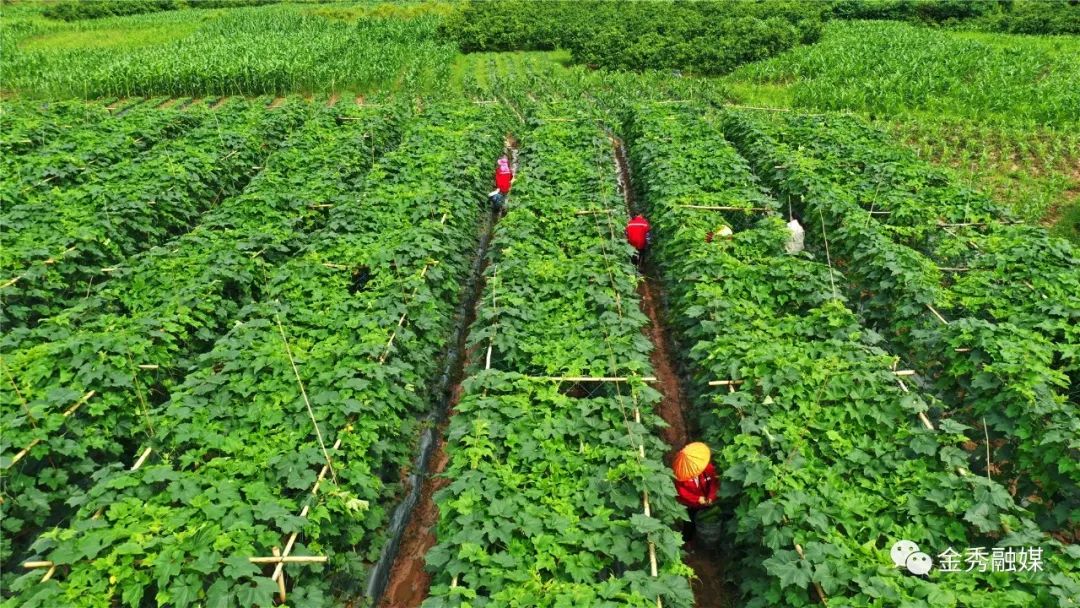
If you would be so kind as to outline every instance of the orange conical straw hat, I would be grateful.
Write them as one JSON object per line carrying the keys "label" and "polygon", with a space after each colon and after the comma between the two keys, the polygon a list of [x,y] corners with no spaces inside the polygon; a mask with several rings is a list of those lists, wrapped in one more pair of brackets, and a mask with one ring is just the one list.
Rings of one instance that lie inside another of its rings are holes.
{"label": "orange conical straw hat", "polygon": [[686,481],[695,477],[701,473],[705,469],[709,462],[711,455],[710,449],[706,444],[699,442],[694,442],[687,445],[676,454],[672,466],[676,479],[680,481]]}

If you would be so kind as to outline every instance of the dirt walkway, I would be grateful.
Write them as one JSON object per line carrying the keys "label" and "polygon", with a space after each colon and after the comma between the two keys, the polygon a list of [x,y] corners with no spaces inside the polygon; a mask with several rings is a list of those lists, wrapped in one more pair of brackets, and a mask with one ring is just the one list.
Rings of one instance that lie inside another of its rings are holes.
{"label": "dirt walkway", "polygon": [[[432,579],[425,567],[425,555],[437,542],[438,509],[433,495],[451,481],[441,476],[448,463],[443,438],[454,410],[462,395],[461,383],[465,372],[478,354],[477,347],[467,348],[468,336],[476,318],[476,308],[486,283],[484,276],[488,262],[487,253],[499,216],[493,212],[488,219],[485,231],[478,246],[473,275],[454,352],[459,354],[449,370],[451,384],[448,393],[444,418],[440,422],[433,449],[423,479],[419,500],[411,514],[402,536],[401,543],[396,554],[386,587],[378,601],[379,608],[418,608],[428,596]],[[505,150],[512,156],[516,174],[518,141],[508,133],[505,142]]]}
{"label": "dirt walkway", "polygon": [[[689,422],[691,409],[681,385],[663,321],[663,293],[655,277],[647,271],[638,288],[642,310],[650,320],[645,332],[653,345],[651,362],[657,381],[656,387],[662,396],[657,412],[669,426],[661,431],[661,436],[669,446],[664,462],[669,465],[675,453],[688,442],[695,439],[697,433]],[[683,561],[693,569],[696,576],[691,581],[696,608],[730,608],[735,605],[736,590],[726,582],[726,561],[707,551],[697,549],[692,543],[685,543]],[[622,142],[613,138],[619,181],[629,212],[634,213],[639,211],[633,188],[628,164]]]}
{"label": "dirt walkway", "polygon": [[[420,500],[405,530],[400,548],[388,583],[379,606],[385,608],[419,607],[427,596],[432,579],[425,568],[425,555],[436,543],[436,528],[438,520],[438,509],[433,500],[434,493],[449,483],[448,479],[440,477],[448,461],[441,438],[435,449],[421,492]],[[444,434],[445,428],[440,428],[440,437]]]}
{"label": "dirt walkway", "polygon": [[668,340],[661,319],[660,291],[650,277],[639,284],[638,292],[641,298],[641,307],[651,321],[646,332],[653,345],[651,363],[658,382],[656,388],[662,393],[662,399],[659,405],[659,414],[670,425],[659,433],[670,448],[665,456],[665,464],[670,465],[675,453],[688,442],[692,434],[687,424],[685,412],[687,405],[668,348]]}

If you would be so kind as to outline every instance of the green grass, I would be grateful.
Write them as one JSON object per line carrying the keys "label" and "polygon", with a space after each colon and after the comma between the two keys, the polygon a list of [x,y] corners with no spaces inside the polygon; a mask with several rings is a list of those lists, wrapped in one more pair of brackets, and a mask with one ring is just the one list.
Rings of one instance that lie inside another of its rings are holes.
{"label": "green grass", "polygon": [[88,30],[63,30],[29,37],[18,44],[21,51],[57,51],[114,48],[133,48],[164,44],[181,39],[198,29],[198,23],[192,21],[166,24],[156,26],[128,27],[117,27]]}
{"label": "green grass", "polygon": [[299,3],[221,10],[186,10],[70,22],[52,22],[23,9],[0,22],[3,51],[3,91],[32,97],[191,96],[387,91],[425,92],[444,87],[455,52],[453,45],[441,40],[436,32],[448,5],[438,2],[397,5],[369,2],[322,7]]}
{"label": "green grass", "polygon": [[748,103],[790,96],[791,106],[824,110],[856,110],[878,115],[925,114],[1008,124],[1077,124],[1080,114],[1080,37],[1063,36],[1047,37],[972,33],[927,28],[892,22],[832,22],[827,25],[821,41],[813,46],[797,48],[765,61],[744,66],[724,79],[732,88],[741,92],[741,100]]}
{"label": "green grass", "polygon": [[970,121],[922,118],[918,120],[883,120],[878,123],[918,152],[923,158],[958,169],[975,186],[992,193],[997,199],[1009,204],[1022,219],[1033,222],[1055,219],[1066,205],[1080,194],[1080,130],[993,126]]}

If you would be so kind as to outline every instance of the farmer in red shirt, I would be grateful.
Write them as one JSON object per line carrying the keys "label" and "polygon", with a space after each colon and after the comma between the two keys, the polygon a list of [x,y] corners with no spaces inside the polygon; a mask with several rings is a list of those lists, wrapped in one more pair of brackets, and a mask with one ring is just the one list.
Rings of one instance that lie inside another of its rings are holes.
{"label": "farmer in red shirt", "polygon": [[686,445],[675,457],[673,464],[676,479],[675,483],[678,501],[688,507],[692,512],[708,507],[715,501],[719,484],[714,466],[711,462],[711,451],[705,443],[695,442]]}
{"label": "farmer in red shirt", "polygon": [[650,225],[643,215],[639,214],[630,220],[625,229],[627,240],[637,251],[632,258],[634,264],[639,265],[643,259],[645,251],[648,246],[651,242]]}
{"label": "farmer in red shirt", "polygon": [[492,203],[493,207],[496,211],[502,211],[513,181],[514,175],[509,160],[505,154],[498,159],[494,177],[495,181],[496,189],[489,194],[489,199]]}

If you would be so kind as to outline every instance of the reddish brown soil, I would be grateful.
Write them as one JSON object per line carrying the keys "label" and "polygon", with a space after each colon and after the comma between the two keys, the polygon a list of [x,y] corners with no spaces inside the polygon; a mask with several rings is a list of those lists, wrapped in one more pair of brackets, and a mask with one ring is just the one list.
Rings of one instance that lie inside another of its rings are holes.
{"label": "reddish brown soil", "polygon": [[439,476],[445,468],[448,460],[441,439],[436,446],[421,492],[419,503],[412,515],[404,533],[401,545],[392,570],[388,584],[380,603],[381,608],[395,608],[418,607],[427,596],[431,583],[430,576],[425,569],[425,556],[428,550],[436,544],[435,530],[438,520],[438,509],[433,500],[433,494],[448,483],[448,479]]}
{"label": "reddish brown soil", "polygon": [[166,100],[157,107],[157,109],[167,109],[172,107],[177,104],[180,100],[179,98],[171,98]]}
{"label": "reddish brown soil", "polygon": [[215,101],[211,108],[213,111],[219,108],[229,100],[229,96],[224,96]]}
{"label": "reddish brown soil", "polygon": [[275,97],[268,107],[270,109],[279,108],[285,101],[285,97],[279,96],[280,97]]}
{"label": "reddish brown soil", "polygon": [[695,599],[695,606],[699,608],[729,608],[735,605],[734,598],[734,591],[724,581],[725,574],[723,560],[696,550],[692,548],[685,548],[684,553],[684,562],[694,570],[696,577],[690,581]]}
{"label": "reddish brown soil", "polygon": [[[645,331],[653,345],[651,363],[658,382],[655,386],[662,396],[657,412],[669,426],[659,432],[669,448],[664,461],[669,465],[674,454],[697,434],[688,426],[687,415],[690,410],[677,375],[662,319],[662,292],[657,282],[647,273],[638,290],[641,300],[641,308],[649,320],[649,326]],[[694,605],[699,608],[729,608],[734,605],[736,590],[727,584],[725,578],[725,561],[722,557],[697,550],[689,543],[684,546],[684,562],[694,570],[695,576],[691,581],[695,599]],[[613,139],[617,169],[620,175],[620,184],[629,211],[633,212],[636,208],[629,167],[620,140]]]}
{"label": "reddish brown soil", "polygon": [[365,103],[365,99],[363,95],[357,95],[355,98],[355,104],[359,106],[363,106]]}
{"label": "reddish brown soil", "polygon": [[341,96],[337,93],[333,93],[329,98],[327,103],[327,107],[334,107],[338,102]]}
{"label": "reddish brown soil", "polygon": [[660,314],[657,289],[650,278],[640,283],[638,291],[641,298],[641,307],[651,321],[646,331],[654,347],[651,357],[653,369],[658,381],[656,388],[661,392],[662,396],[658,412],[669,426],[661,431],[661,436],[670,447],[665,459],[665,464],[670,464],[675,453],[688,442],[690,437],[684,412],[687,406],[676,372],[671,363],[672,359],[668,350],[668,342],[663,325],[659,322]]}

